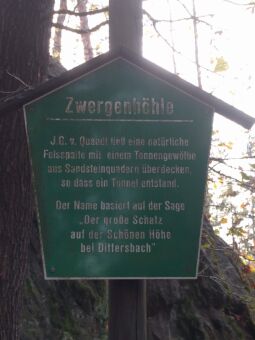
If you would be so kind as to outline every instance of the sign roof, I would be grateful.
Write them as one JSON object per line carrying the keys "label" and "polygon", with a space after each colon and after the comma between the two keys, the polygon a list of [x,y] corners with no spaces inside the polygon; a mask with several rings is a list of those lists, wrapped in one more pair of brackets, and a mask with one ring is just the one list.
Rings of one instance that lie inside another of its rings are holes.
{"label": "sign roof", "polygon": [[247,114],[197,87],[175,75],[165,70],[133,52],[129,51],[122,47],[121,48],[114,50],[99,56],[65,73],[58,77],[48,81],[34,89],[22,92],[8,99],[0,104],[0,113],[4,114],[16,109],[25,104],[67,83],[116,58],[123,58],[144,69],[179,89],[206,103],[215,109],[213,110],[247,129],[251,128],[255,121],[255,119]]}

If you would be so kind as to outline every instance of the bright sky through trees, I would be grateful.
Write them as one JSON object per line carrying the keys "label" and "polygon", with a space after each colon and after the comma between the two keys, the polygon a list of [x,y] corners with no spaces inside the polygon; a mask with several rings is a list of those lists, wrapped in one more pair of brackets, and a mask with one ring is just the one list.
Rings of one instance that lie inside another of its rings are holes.
{"label": "bright sky through trees", "polygon": [[[201,70],[202,85],[204,89],[227,101],[247,112],[252,114],[253,96],[255,85],[255,50],[252,39],[255,28],[255,14],[249,6],[233,5],[232,1],[216,0],[195,0],[197,23],[198,55]],[[181,1],[177,0],[145,0],[144,9],[152,18],[156,20],[155,27],[148,15],[144,14],[144,40],[143,53],[145,57],[188,80],[193,83],[197,83],[197,72],[195,56],[192,0]],[[62,62],[65,67],[69,69],[83,62],[81,49],[80,38],[77,34],[71,32],[63,31],[63,47]],[[92,39],[95,53],[102,53],[108,50],[108,27],[104,26],[99,31],[92,34]],[[90,28],[105,19],[104,13],[96,16],[89,16]],[[91,1],[90,6],[106,7],[109,1],[103,0]],[[79,24],[79,18],[66,17],[65,24],[74,26]],[[238,0],[237,3],[241,4],[246,2]],[[70,8],[76,7],[74,1]],[[175,67],[173,63],[173,53],[175,61]],[[55,1],[57,6],[59,1]]]}
{"label": "bright sky through trees", "polygon": [[[255,2],[242,0],[143,0],[144,18],[143,53],[144,57],[187,80],[220,98],[255,117],[255,49],[253,45],[253,37],[255,30]],[[246,151],[248,140],[255,142],[255,127],[249,133],[237,125],[215,114],[214,130],[219,130],[220,142],[215,143],[216,147],[211,149],[213,158],[220,151],[219,145],[223,145],[224,151],[221,152],[228,158],[241,158]],[[63,30],[62,49],[61,61],[66,68],[70,69],[83,62],[83,55],[80,35]],[[91,34],[91,38],[95,56],[108,51],[108,26],[104,25],[98,31]],[[224,171],[229,176],[233,175],[240,180],[240,164],[245,168],[244,162],[238,159],[227,163],[231,166],[225,166]],[[108,6],[108,0],[88,0],[88,9],[102,8]],[[108,18],[103,14],[89,16],[89,28],[93,27]],[[79,18],[73,18],[66,16],[65,24],[74,27],[79,27]],[[67,7],[73,10],[78,1],[70,0]],[[240,197],[235,197],[234,205],[239,205]],[[250,192],[245,192],[243,197],[249,198]],[[216,189],[222,189],[219,182]],[[58,0],[55,7],[58,8],[59,4]],[[216,199],[221,199],[215,195]]]}

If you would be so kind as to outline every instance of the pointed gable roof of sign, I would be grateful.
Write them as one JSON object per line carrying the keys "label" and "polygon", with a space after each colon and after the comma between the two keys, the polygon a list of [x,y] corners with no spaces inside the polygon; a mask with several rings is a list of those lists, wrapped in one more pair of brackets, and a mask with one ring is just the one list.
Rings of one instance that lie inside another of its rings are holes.
{"label": "pointed gable roof of sign", "polygon": [[56,89],[65,85],[103,65],[108,63],[115,59],[121,58],[126,60],[140,68],[163,80],[171,85],[201,101],[212,107],[214,111],[249,130],[255,122],[255,118],[247,114],[231,105],[188,82],[158,66],[141,56],[122,47],[120,48],[101,55],[69,71],[67,71],[58,77],[50,80],[40,85],[34,89],[23,91],[10,98],[5,99],[3,102],[0,102],[0,116],[11,111],[18,109],[23,105],[44,95]]}

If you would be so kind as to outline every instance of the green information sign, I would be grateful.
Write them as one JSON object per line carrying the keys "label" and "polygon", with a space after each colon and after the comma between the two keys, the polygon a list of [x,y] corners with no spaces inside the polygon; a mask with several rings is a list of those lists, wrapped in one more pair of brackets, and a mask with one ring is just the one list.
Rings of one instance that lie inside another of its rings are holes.
{"label": "green information sign", "polygon": [[120,57],[108,61],[25,106],[25,114],[38,208],[38,215],[43,253],[45,277],[49,279],[84,278],[191,278],[197,275],[201,225],[212,125],[212,109],[205,104],[180,91],[165,80],[160,79],[148,68],[143,69],[127,59]]}

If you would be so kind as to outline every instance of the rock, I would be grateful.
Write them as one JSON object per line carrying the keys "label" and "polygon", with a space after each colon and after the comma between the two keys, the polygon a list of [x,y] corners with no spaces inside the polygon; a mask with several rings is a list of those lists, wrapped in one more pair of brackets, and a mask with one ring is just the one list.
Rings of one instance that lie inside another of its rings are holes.
{"label": "rock", "polygon": [[30,269],[25,288],[25,296],[22,316],[21,333],[21,340],[65,340],[89,340],[104,339],[106,331],[107,307],[105,281],[92,281],[80,280],[76,281],[68,280],[54,281],[48,280],[44,280],[42,269],[41,253],[37,227],[36,225],[31,239],[30,262]]}
{"label": "rock", "polygon": [[255,338],[255,316],[253,311],[255,306],[255,299],[254,290],[245,276],[242,271],[243,266],[239,258],[227,244],[221,239],[215,235],[209,222],[205,221],[203,227],[203,232],[199,274],[197,280],[153,280],[148,282],[148,340],[189,340],[193,339],[200,340],[212,340],[225,339],[238,340],[243,339],[247,340]]}

